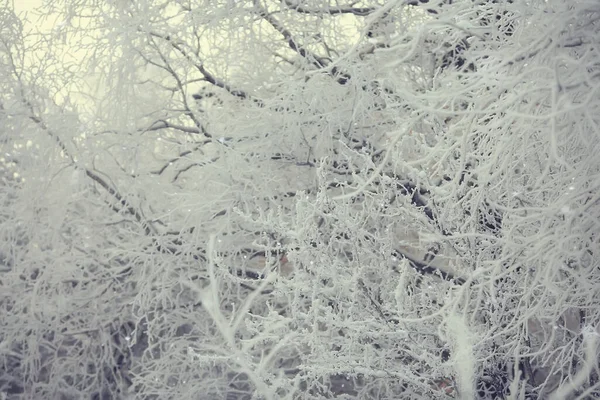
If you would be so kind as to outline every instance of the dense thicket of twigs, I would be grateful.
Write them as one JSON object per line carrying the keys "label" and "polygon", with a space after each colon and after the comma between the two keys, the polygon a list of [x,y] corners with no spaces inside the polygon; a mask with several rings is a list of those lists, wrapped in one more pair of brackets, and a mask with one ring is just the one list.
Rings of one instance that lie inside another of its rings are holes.
{"label": "dense thicket of twigs", "polygon": [[600,7],[595,1],[487,0],[357,2],[232,0],[46,1],[39,24],[53,26],[51,31],[31,35],[7,2],[0,9],[0,393],[6,399],[526,399],[589,399],[599,397],[600,275],[600,127]]}

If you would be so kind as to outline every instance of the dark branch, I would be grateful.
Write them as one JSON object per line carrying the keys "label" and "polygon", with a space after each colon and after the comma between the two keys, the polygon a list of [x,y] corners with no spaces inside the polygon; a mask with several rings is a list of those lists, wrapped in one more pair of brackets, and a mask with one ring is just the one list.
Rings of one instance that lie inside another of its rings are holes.
{"label": "dark branch", "polygon": [[202,61],[194,60],[184,48],[182,44],[178,43],[169,35],[164,35],[154,32],[148,32],[149,35],[156,37],[168,42],[169,44],[181,54],[201,73],[205,81],[213,85],[225,90],[233,96],[243,99],[250,99],[260,106],[263,106],[262,101],[254,98],[244,91],[239,89],[235,89],[223,81],[217,78],[208,71],[204,66]]}
{"label": "dark branch", "polygon": [[325,7],[321,9],[312,9],[296,4],[290,0],[283,0],[286,6],[295,11],[299,13],[308,14],[320,15],[321,14],[340,15],[345,14],[352,14],[358,16],[366,16],[372,13],[378,9],[374,7],[369,7],[357,8],[349,6],[347,7],[340,6],[336,7]]}
{"label": "dark branch", "polygon": [[203,126],[199,128],[173,124],[165,120],[159,120],[155,122],[149,127],[139,130],[145,132],[153,131],[170,128],[178,130],[187,133],[199,134],[200,133],[208,137],[212,137],[206,131]]}
{"label": "dark branch", "polygon": [[[288,30],[263,7],[259,4],[258,0],[253,0],[253,2],[257,11],[258,15],[271,25],[276,31],[280,33],[287,42],[289,48],[305,59],[318,69],[323,69],[327,68],[327,63],[325,59],[317,56],[297,43],[290,31]],[[329,75],[335,78],[338,83],[342,85],[346,84],[351,79],[351,75],[341,72],[336,66],[329,71]]]}
{"label": "dark branch", "polygon": [[[146,221],[144,217],[133,207],[129,205],[125,198],[117,191],[108,184],[100,177],[95,173],[88,169],[85,169],[86,175],[101,186],[104,189],[114,198],[115,198],[122,207],[130,214],[134,217],[137,222],[141,224],[143,228],[146,235],[151,235],[152,233],[156,233],[150,222]],[[121,210],[115,207],[112,209],[116,212],[120,212]]]}
{"label": "dark branch", "polygon": [[454,282],[460,285],[462,285],[467,281],[463,278],[457,277],[452,274],[441,269],[425,263],[416,260],[408,256],[402,252],[398,250],[393,250],[392,256],[401,259],[406,259],[411,267],[417,272],[422,275],[432,275],[437,276],[445,280]]}

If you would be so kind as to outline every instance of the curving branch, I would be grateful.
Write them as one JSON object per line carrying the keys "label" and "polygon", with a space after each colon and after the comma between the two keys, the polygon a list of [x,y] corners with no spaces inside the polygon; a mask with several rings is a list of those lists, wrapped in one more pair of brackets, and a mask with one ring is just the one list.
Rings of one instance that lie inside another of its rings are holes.
{"label": "curving branch", "polygon": [[198,60],[194,60],[192,56],[187,52],[182,43],[174,40],[171,35],[165,35],[155,32],[144,32],[152,36],[161,39],[169,43],[170,46],[176,50],[196,68],[203,76],[203,80],[215,86],[223,89],[233,96],[244,100],[249,99],[259,106],[264,106],[263,102],[259,99],[255,98],[243,90],[239,89],[235,89],[224,81],[217,78],[206,69],[203,62]]}
{"label": "curving branch", "polygon": [[203,126],[199,128],[194,127],[190,127],[182,125],[173,124],[163,119],[160,119],[153,123],[150,127],[138,130],[141,132],[157,131],[158,130],[171,128],[186,133],[197,134],[201,133],[208,137],[212,136],[207,133]]}
{"label": "curving branch", "polygon": [[205,137],[211,138],[212,136],[206,131],[201,123],[189,105],[184,84],[177,73],[175,71],[170,65],[164,54],[158,49],[158,46],[156,46],[156,50],[164,64],[164,69],[172,76],[176,83],[179,91],[181,94],[183,104],[185,108],[185,114],[191,119],[198,129],[202,132]]}
{"label": "curving branch", "polygon": [[180,175],[186,172],[195,167],[202,167],[209,164],[212,164],[218,160],[220,158],[214,158],[207,162],[200,162],[192,163],[187,166],[183,168],[178,170],[172,181],[173,182],[177,181],[179,179]]}
{"label": "curving branch", "polygon": [[320,9],[313,9],[301,6],[300,4],[296,4],[291,0],[283,0],[283,3],[290,9],[295,11],[299,13],[316,15],[325,14],[333,15],[352,14],[358,16],[368,16],[378,9],[375,7],[360,7],[344,6],[328,7],[324,7]]}
{"label": "curving branch", "polygon": [[446,271],[441,268],[433,266],[429,263],[422,262],[415,259],[407,255],[399,250],[394,249],[391,255],[399,259],[406,259],[411,267],[412,268],[421,275],[431,275],[440,277],[444,280],[451,281],[459,285],[462,285],[466,283],[466,279],[456,276],[451,273]]}
{"label": "curving branch", "polygon": [[[262,6],[260,5],[258,0],[253,0],[253,3],[256,9],[257,14],[272,26],[277,32],[281,34],[288,45],[288,47],[294,51],[318,69],[326,69],[328,66],[327,60],[314,54],[299,44],[294,38],[291,32],[288,30]],[[333,67],[328,72],[329,75],[336,79],[339,84],[344,85],[351,79],[351,75],[340,71],[337,67]]]}
{"label": "curving branch", "polygon": [[[110,196],[114,198],[121,207],[122,208],[115,207],[111,204],[111,208],[118,213],[123,210],[134,217],[137,223],[141,225],[145,234],[149,236],[158,233],[152,223],[145,218],[140,211],[133,207],[119,191],[110,185],[95,172],[87,168],[84,167],[85,175],[101,186]],[[24,101],[26,105],[30,108],[31,114],[27,117],[34,122],[54,140],[60,148],[64,155],[71,160],[72,165],[75,165],[74,157],[63,142],[56,133],[51,130],[42,118],[36,116],[32,105],[28,101]]]}

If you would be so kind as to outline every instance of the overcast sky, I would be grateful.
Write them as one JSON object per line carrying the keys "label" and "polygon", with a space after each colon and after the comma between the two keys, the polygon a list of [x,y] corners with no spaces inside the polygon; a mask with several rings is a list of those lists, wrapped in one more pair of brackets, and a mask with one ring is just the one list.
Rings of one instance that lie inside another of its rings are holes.
{"label": "overcast sky", "polygon": [[38,7],[42,4],[42,0],[13,0],[14,7],[18,15],[22,12],[25,12],[30,11]]}

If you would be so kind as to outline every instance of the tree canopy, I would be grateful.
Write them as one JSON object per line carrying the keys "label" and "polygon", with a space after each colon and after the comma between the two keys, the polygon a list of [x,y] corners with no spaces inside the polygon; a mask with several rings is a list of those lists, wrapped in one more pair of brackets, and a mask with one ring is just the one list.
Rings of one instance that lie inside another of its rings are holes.
{"label": "tree canopy", "polygon": [[[595,1],[535,0],[356,1],[290,0],[46,0],[37,13],[18,14],[7,0],[0,9],[0,392],[7,399],[590,399],[600,397],[600,238],[600,52],[600,6]],[[32,29],[31,21],[51,29]]]}

